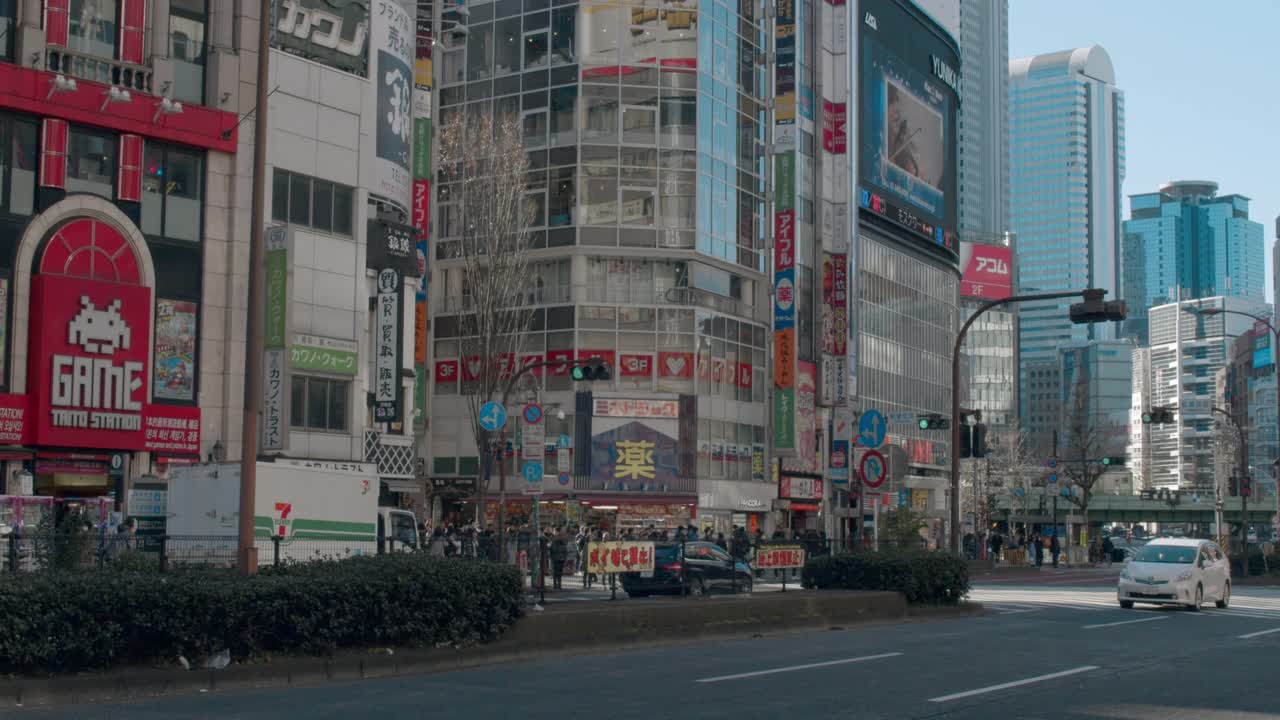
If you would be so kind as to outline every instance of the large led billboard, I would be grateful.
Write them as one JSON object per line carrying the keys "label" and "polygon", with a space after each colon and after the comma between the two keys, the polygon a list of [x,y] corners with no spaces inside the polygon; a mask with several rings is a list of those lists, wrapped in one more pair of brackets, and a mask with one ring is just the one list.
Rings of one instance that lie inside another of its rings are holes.
{"label": "large led billboard", "polygon": [[863,213],[892,223],[932,246],[953,262],[957,260],[956,223],[956,166],[959,60],[958,50],[930,19],[895,0],[863,0],[860,5],[858,65],[859,79],[859,205]]}

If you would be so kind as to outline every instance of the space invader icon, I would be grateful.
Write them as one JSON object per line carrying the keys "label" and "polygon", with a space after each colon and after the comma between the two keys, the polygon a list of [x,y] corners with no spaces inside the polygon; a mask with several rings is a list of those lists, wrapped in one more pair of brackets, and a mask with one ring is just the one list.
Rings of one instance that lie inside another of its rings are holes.
{"label": "space invader icon", "polygon": [[118,349],[129,350],[131,330],[120,315],[121,300],[116,299],[104,310],[98,310],[88,296],[84,295],[80,299],[82,309],[70,322],[68,328],[68,343],[80,345],[86,352],[91,353],[111,355]]}

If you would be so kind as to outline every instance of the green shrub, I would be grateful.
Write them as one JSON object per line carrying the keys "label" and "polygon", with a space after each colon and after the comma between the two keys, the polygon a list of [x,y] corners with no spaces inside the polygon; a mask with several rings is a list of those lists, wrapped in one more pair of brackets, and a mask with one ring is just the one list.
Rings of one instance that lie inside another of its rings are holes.
{"label": "green shrub", "polygon": [[803,569],[802,583],[806,588],[894,591],[903,593],[910,604],[955,604],[968,595],[970,587],[967,564],[957,555],[940,552],[896,552],[846,554],[814,558],[808,561]]}
{"label": "green shrub", "polygon": [[0,672],[75,671],[175,659],[179,654],[194,660],[228,649],[234,658],[243,659],[274,653],[328,654],[345,647],[426,647],[442,644],[469,644],[495,637],[509,627],[522,612],[523,598],[519,574],[514,568],[483,562],[438,559],[419,554],[390,554],[276,569],[248,579],[223,571],[190,570],[169,574],[113,569],[100,572],[44,573],[6,577],[0,584],[0,617],[5,618],[5,631],[0,634]]}

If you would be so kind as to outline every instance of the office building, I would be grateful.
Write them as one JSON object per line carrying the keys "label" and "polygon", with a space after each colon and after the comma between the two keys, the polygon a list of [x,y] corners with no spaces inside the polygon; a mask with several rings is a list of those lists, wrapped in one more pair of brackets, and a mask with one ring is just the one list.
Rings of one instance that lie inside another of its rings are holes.
{"label": "office building", "polygon": [[[1114,300],[1120,289],[1120,190],[1124,175],[1124,96],[1118,88],[1111,60],[1103,47],[1093,46],[1014,60],[1010,63],[1010,189],[1011,229],[1018,237],[1018,285],[1023,292],[1046,292],[1101,288]],[[1020,306],[1019,357],[1022,365],[1021,416],[1032,417],[1027,430],[1044,432],[1030,411],[1029,386],[1025,384],[1029,366],[1044,359],[1055,359],[1060,345],[1115,338],[1115,328],[1107,324],[1073,325],[1067,316],[1072,299],[1026,303]]]}
{"label": "office building", "polygon": [[[1223,391],[1216,398],[1217,404],[1230,412],[1241,421],[1247,446],[1247,469],[1253,480],[1254,494],[1249,501],[1274,506],[1276,489],[1277,425],[1276,378],[1271,334],[1269,329],[1256,325],[1253,330],[1237,337],[1231,342],[1229,362],[1220,373]],[[1235,447],[1236,452],[1220,452],[1218,482],[1241,474],[1239,448]]]}
{"label": "office building", "polygon": [[1066,461],[1083,458],[1097,463],[1102,457],[1123,455],[1127,445],[1132,399],[1132,343],[1120,340],[1094,341],[1059,347],[1060,375],[1059,456]]}
{"label": "office building", "polygon": [[1224,295],[1254,302],[1264,301],[1263,226],[1249,218],[1249,199],[1240,195],[1217,195],[1218,184],[1206,181],[1181,181],[1166,183],[1156,192],[1130,195],[1130,218],[1123,223],[1123,297],[1129,304],[1130,314],[1124,325],[1126,334],[1143,344],[1148,340],[1146,312],[1149,307],[1171,302],[1173,288],[1181,286],[1184,299]]}
{"label": "office building", "polygon": [[1151,409],[1150,364],[1150,347],[1134,346],[1131,351],[1132,355],[1131,402],[1128,425],[1129,429],[1128,447],[1126,453],[1135,488],[1139,490],[1151,488],[1151,478],[1150,425],[1143,422],[1143,415]]}
{"label": "office building", "polygon": [[114,495],[114,510],[130,513],[131,489],[139,480],[161,483],[172,465],[240,457],[244,355],[253,145],[238,120],[255,105],[256,21],[233,3],[121,1],[83,2],[66,3],[0,2],[0,312],[7,341],[0,349],[3,479],[8,494],[90,498]]}
{"label": "office building", "polygon": [[962,64],[958,170],[959,196],[958,223],[961,240],[981,242],[984,237],[999,236],[1010,229],[1009,198],[1009,97],[1008,0],[960,0],[960,41]]}
{"label": "office building", "polygon": [[[1245,315],[1267,315],[1270,309],[1266,305],[1232,297],[1216,296],[1154,306],[1149,312],[1150,330],[1149,384],[1151,405],[1174,409],[1176,423],[1149,426],[1152,487],[1212,491],[1214,479],[1214,422],[1215,374],[1227,364],[1230,345],[1241,334],[1252,334],[1253,321]],[[1234,312],[1209,315],[1197,314],[1199,309],[1226,309]]]}

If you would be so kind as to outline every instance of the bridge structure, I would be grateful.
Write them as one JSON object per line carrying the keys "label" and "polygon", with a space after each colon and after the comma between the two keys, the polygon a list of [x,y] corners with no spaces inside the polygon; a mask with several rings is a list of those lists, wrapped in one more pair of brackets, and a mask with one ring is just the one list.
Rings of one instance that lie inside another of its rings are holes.
{"label": "bridge structure", "polygon": [[[1096,495],[1091,498],[1088,510],[1088,520],[1090,524],[1150,522],[1179,524],[1186,523],[1210,524],[1214,522],[1215,503],[1213,497],[1184,492],[1152,496],[1130,495]],[[1044,492],[1044,488],[1034,487],[1027,495],[1016,497],[1004,492],[997,497],[994,507],[993,519],[998,521],[1011,519],[1016,522],[1047,523],[1053,520],[1053,495]],[[1270,523],[1274,510],[1274,504],[1251,498],[1248,508],[1248,520],[1250,524]],[[1228,497],[1223,500],[1223,517],[1226,524],[1237,524],[1241,521],[1242,503],[1240,497]],[[1067,497],[1057,497],[1057,515],[1059,522],[1064,522],[1068,514],[1080,518],[1080,508]]]}

